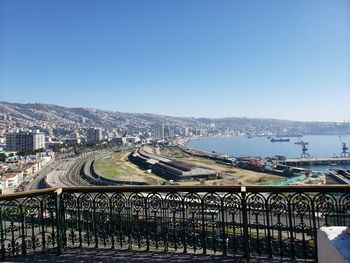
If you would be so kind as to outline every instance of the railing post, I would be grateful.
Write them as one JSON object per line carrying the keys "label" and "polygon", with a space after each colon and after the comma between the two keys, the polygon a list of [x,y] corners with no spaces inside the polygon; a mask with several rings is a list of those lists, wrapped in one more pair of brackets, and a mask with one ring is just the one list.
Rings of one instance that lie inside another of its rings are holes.
{"label": "railing post", "polygon": [[246,201],[246,187],[242,186],[241,189],[242,206],[242,210],[243,228],[243,238],[244,254],[245,259],[246,257],[247,262],[249,262],[250,254],[249,243],[248,224],[247,204]]}
{"label": "railing post", "polygon": [[[205,198],[201,198],[201,213],[202,229],[202,234],[201,234],[203,249],[203,254],[206,254],[207,253],[206,240],[206,230],[205,226],[204,209],[204,201],[203,199]],[[212,241],[213,243],[213,240]]]}
{"label": "railing post", "polygon": [[130,201],[130,197],[125,201],[127,202],[126,209],[127,226],[128,236],[128,250],[132,250],[132,232],[133,228],[132,224],[134,224],[130,221],[132,221],[132,211]]}
{"label": "railing post", "polygon": [[148,197],[146,194],[146,197],[144,199],[145,216],[145,220],[146,224],[143,229],[145,231],[146,239],[146,251],[149,251],[150,247],[150,229],[151,229],[149,225],[148,214],[149,213],[148,210],[147,201]]}
{"label": "railing post", "polygon": [[186,216],[185,212],[186,214],[185,207],[185,199],[183,196],[182,201],[182,224],[183,230],[182,228],[183,232],[183,243],[184,249],[183,253],[187,253],[187,241],[186,224]]}
{"label": "railing post", "polygon": [[97,220],[98,218],[96,206],[96,201],[94,197],[93,200],[93,229],[95,241],[95,248],[98,248],[98,227]]}
{"label": "railing post", "polygon": [[55,199],[56,219],[57,237],[58,253],[61,253],[62,249],[62,236],[61,221],[62,213],[61,209],[63,209],[61,206],[61,200],[62,188],[60,188],[56,190],[54,194],[55,194]]}
{"label": "railing post", "polygon": [[22,247],[21,245],[22,253],[25,254],[26,254],[26,250],[25,235],[25,217],[24,213],[25,213],[24,209],[23,204],[20,205],[21,221],[21,227],[22,243]]}
{"label": "railing post", "polygon": [[79,246],[81,249],[82,245],[82,226],[81,222],[82,220],[80,202],[77,202],[77,214],[78,222],[79,242]]}
{"label": "railing post", "polygon": [[317,229],[316,218],[315,203],[315,199],[313,198],[311,199],[310,197],[311,201],[311,205],[312,217],[313,227],[313,231],[314,239],[313,239],[315,244],[314,244],[315,246],[314,257],[317,261],[317,254],[318,256],[317,247]]}
{"label": "railing post", "polygon": [[226,256],[227,256],[227,246],[228,246],[227,242],[226,229],[225,214],[225,210],[224,197],[222,197],[221,200],[221,215],[222,237],[223,255]]}
{"label": "railing post", "polygon": [[[336,206],[335,213],[337,226],[341,226],[341,223],[343,215],[342,215],[340,206],[339,202],[341,201],[338,201],[341,199],[335,200],[337,201],[336,202]],[[334,215],[333,216],[334,218]]]}
{"label": "railing post", "polygon": [[267,197],[265,202],[266,216],[266,221],[268,233],[268,250],[269,258],[271,259],[273,258],[272,253],[272,242],[270,220],[270,212],[272,215],[272,212],[270,210],[269,201],[269,197]]}
{"label": "railing post", "polygon": [[289,226],[290,235],[291,249],[291,258],[293,261],[296,257],[295,253],[294,238],[293,228],[294,229],[292,214],[292,206],[290,200],[291,202],[291,196],[289,196],[288,199],[288,208]]}
{"label": "railing post", "polygon": [[114,209],[113,204],[111,199],[112,199],[110,196],[109,201],[109,205],[110,221],[110,228],[109,228],[111,232],[110,235],[111,233],[111,239],[112,247],[110,248],[114,249],[115,247],[115,242],[114,238],[115,230],[115,215],[113,213],[113,207]]}
{"label": "railing post", "polygon": [[45,228],[45,221],[44,217],[45,213],[44,206],[43,202],[44,200],[45,199],[41,200],[40,204],[41,218],[41,230],[42,244],[42,248],[43,250],[46,249],[46,240],[45,231],[46,233]]}
{"label": "railing post", "polygon": [[1,244],[1,258],[4,259],[5,257],[5,253],[4,236],[4,228],[3,211],[3,207],[4,206],[0,205],[0,233],[1,237],[0,235],[1,241],[0,240]]}

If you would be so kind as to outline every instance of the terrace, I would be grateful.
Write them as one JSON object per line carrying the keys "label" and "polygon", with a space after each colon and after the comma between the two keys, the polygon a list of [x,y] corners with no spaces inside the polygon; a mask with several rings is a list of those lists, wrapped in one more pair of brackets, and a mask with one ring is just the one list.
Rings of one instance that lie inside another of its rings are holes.
{"label": "terrace", "polygon": [[144,261],[207,262],[257,261],[261,262],[284,261],[317,261],[317,229],[323,225],[350,226],[350,186],[316,186],[274,187],[252,186],[243,187],[235,186],[225,187],[209,186],[124,186],[122,187],[74,187],[42,190],[0,196],[0,209],[1,259],[12,262],[65,262],[69,261],[82,262],[140,262]]}

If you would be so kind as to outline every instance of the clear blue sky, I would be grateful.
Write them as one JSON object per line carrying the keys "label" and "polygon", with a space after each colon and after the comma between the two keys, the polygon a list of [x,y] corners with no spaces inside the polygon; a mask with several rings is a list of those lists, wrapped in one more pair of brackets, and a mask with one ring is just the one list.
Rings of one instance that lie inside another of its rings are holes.
{"label": "clear blue sky", "polygon": [[128,112],[145,112],[179,116],[225,117],[229,116],[270,117],[297,120],[322,120],[341,121],[350,119],[350,1],[346,0],[178,0],[53,0],[0,0],[0,101],[49,103],[72,107],[85,106]]}

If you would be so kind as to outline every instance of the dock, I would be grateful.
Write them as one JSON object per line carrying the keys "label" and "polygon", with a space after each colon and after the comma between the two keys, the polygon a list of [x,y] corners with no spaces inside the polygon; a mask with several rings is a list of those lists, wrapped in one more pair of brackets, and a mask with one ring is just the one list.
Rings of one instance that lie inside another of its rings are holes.
{"label": "dock", "polygon": [[287,159],[279,162],[281,163],[289,166],[308,165],[322,165],[341,164],[350,164],[350,158],[348,157],[322,157],[318,158],[297,158]]}

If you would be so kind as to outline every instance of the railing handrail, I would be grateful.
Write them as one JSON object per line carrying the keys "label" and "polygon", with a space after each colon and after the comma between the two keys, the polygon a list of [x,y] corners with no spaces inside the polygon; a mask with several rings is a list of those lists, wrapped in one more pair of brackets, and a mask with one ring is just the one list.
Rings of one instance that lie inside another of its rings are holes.
{"label": "railing handrail", "polygon": [[235,186],[180,186],[169,185],[171,186],[147,185],[143,186],[137,185],[125,185],[121,186],[77,186],[58,188],[50,188],[7,194],[0,195],[0,201],[15,198],[27,197],[47,193],[52,193],[60,189],[64,192],[129,192],[133,191],[142,192],[245,192],[254,192],[252,193],[261,192],[312,192],[350,192],[350,185],[309,185],[287,186],[256,186],[252,185],[242,186],[239,185]]}
{"label": "railing handrail", "polygon": [[64,187],[62,192],[130,192],[134,191],[141,192],[237,192],[266,192],[333,192],[350,192],[350,185],[337,185],[315,186],[257,186],[250,185],[246,186],[239,186],[241,185],[233,186],[173,186],[175,185],[168,186],[150,185],[140,186],[129,185],[125,186],[97,186],[75,187]]}
{"label": "railing handrail", "polygon": [[53,193],[59,189],[60,188],[48,188],[44,189],[40,189],[27,191],[23,192],[19,192],[7,194],[4,194],[0,195],[0,201],[11,200],[11,199],[20,198],[30,197],[44,194],[49,193]]}

